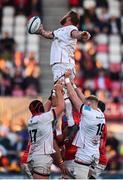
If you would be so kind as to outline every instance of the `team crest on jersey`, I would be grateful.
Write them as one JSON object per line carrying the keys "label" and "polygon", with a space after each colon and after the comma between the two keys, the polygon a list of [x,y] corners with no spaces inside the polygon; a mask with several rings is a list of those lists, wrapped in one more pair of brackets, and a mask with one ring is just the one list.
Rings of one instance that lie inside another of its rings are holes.
{"label": "team crest on jersey", "polygon": [[86,105],[84,106],[84,110],[86,110],[91,111],[91,107]]}

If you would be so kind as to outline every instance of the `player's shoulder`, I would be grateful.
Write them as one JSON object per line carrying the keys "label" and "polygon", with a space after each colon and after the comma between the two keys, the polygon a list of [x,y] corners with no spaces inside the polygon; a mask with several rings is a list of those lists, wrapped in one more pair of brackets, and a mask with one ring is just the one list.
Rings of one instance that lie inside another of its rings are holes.
{"label": "player's shoulder", "polygon": [[28,125],[38,124],[39,116],[33,116],[35,117],[31,117],[28,121]]}
{"label": "player's shoulder", "polygon": [[72,30],[77,30],[79,29],[75,26],[73,25],[70,25],[66,26],[67,29]]}
{"label": "player's shoulder", "polygon": [[44,117],[48,117],[52,115],[52,108],[51,110],[46,112],[42,113],[42,119]]}

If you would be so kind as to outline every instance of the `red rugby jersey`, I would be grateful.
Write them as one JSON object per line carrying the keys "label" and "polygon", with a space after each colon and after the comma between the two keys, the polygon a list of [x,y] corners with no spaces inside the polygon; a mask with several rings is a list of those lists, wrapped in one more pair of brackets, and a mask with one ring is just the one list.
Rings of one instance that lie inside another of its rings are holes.
{"label": "red rugby jersey", "polygon": [[100,151],[100,155],[99,162],[100,164],[105,165],[107,164],[106,150],[106,146],[107,132],[107,126],[105,125],[103,129],[102,137],[101,137],[99,151]]}
{"label": "red rugby jersey", "polygon": [[21,158],[21,162],[22,164],[27,163],[28,156],[30,147],[30,143],[28,143],[26,150],[24,152],[23,156]]}
{"label": "red rugby jersey", "polygon": [[[69,141],[66,145],[65,143],[65,145],[64,160],[71,160],[75,159],[75,154],[77,150],[77,147],[73,145],[72,146],[72,141],[74,140]],[[76,124],[78,125],[80,121],[80,113],[78,112],[73,112],[73,117]],[[63,122],[64,124],[64,121]]]}

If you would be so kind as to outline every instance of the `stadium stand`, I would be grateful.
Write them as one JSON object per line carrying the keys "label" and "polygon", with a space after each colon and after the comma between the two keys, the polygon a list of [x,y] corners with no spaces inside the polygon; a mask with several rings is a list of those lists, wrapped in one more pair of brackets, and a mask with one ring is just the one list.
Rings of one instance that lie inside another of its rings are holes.
{"label": "stadium stand", "polygon": [[[0,3],[0,97],[1,95],[0,102],[0,173],[15,172],[21,172],[19,161],[25,147],[28,138],[26,126],[26,120],[29,115],[27,109],[28,104],[32,98],[37,97],[42,92],[42,88],[48,87],[50,83],[51,73],[48,74],[49,70],[49,56],[47,56],[49,46],[42,41],[42,48],[44,48],[40,58],[40,40],[38,36],[27,34],[26,28],[28,19],[29,18],[34,15],[40,15],[43,19],[43,6],[41,0],[14,0],[1,0]],[[108,173],[113,172],[122,171],[123,165],[123,141],[122,136],[123,128],[123,82],[122,84],[123,76],[123,2],[119,0],[69,0],[67,6],[62,5],[62,10],[66,11],[67,8],[72,9],[80,13],[81,17],[80,30],[88,30],[92,36],[88,43],[78,42],[75,54],[77,76],[75,80],[76,84],[80,87],[87,96],[92,93],[98,95],[98,97],[106,103],[106,117],[110,131],[108,135],[107,148],[107,154],[109,161],[107,168]],[[54,27],[53,24],[56,13],[55,12],[55,8],[59,14],[58,4],[59,0],[56,7],[55,5],[52,13],[53,18],[47,15],[49,5],[47,1],[43,4],[47,3],[45,8],[46,12],[44,12],[45,16],[44,23],[46,27],[50,26],[52,31]],[[40,79],[42,74],[45,74],[44,80],[45,86],[40,86]],[[40,63],[39,59],[44,57],[48,60]],[[46,92],[51,92],[48,88]],[[16,121],[18,125],[14,125]],[[47,53],[45,51],[47,47]],[[12,98],[5,96],[11,96]]]}
{"label": "stadium stand", "polygon": [[[41,1],[30,1],[26,0],[22,2],[18,0],[16,1],[1,1],[1,8],[2,12],[1,23],[1,27],[0,50],[0,77],[1,81],[0,86],[0,95],[5,96],[9,95],[10,96],[19,96],[30,95],[35,96],[40,93],[40,85],[39,80],[41,73],[40,68],[38,68],[39,63],[40,65],[39,58],[40,58],[39,51],[40,45],[38,36],[32,36],[27,33],[27,24],[28,18],[34,15],[38,15],[41,16]],[[25,84],[28,78],[29,79],[28,84],[28,88]],[[28,13],[27,8],[33,6],[33,8],[30,8]]]}
{"label": "stadium stand", "polygon": [[[27,143],[28,137],[26,126],[26,120],[29,116],[27,109],[28,103],[32,100],[28,97],[37,97],[41,91],[40,82],[41,73],[39,60],[40,56],[39,52],[40,44],[38,36],[30,36],[27,32],[27,22],[30,17],[34,15],[42,16],[42,10],[41,1],[36,1],[34,0],[30,1],[26,0],[22,1],[18,0],[15,1],[11,0],[5,1],[0,1],[0,64],[0,120],[0,171],[1,177],[7,177],[7,172],[11,172],[12,177],[18,178],[19,173],[21,173],[20,162],[20,157]],[[24,176],[20,175],[23,180]]]}

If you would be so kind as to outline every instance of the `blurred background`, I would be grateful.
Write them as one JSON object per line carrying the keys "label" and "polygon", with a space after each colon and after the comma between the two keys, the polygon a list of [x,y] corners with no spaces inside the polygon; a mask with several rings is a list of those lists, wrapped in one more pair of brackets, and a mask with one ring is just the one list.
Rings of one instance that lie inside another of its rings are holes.
{"label": "blurred background", "polygon": [[106,170],[102,176],[104,178],[123,178],[123,0],[0,0],[0,178],[5,177],[9,177],[24,178],[20,166],[20,159],[27,144],[28,136],[26,124],[30,114],[27,108],[31,100],[36,98],[45,100],[49,96],[53,83],[51,70],[49,64],[50,50],[51,40],[46,40],[36,35],[29,35],[27,32],[27,23],[29,18],[36,15],[40,16],[46,30],[56,30],[59,26],[59,21],[64,14],[69,10],[77,11],[81,15],[80,30],[86,30],[90,32],[92,38],[86,43],[78,42],[76,49],[75,56],[76,67],[77,75],[75,81],[77,85],[81,88],[85,95],[95,94],[106,103],[106,109],[105,113],[108,127],[107,150],[108,164]]}

